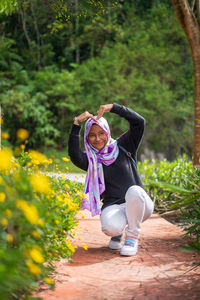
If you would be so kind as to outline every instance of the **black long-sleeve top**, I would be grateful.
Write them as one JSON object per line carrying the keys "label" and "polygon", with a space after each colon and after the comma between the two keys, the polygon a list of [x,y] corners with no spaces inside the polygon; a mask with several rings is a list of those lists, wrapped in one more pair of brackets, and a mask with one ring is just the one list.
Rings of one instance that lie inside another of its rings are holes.
{"label": "black long-sleeve top", "polygon": [[[137,151],[144,132],[145,122],[144,118],[129,108],[114,103],[111,112],[116,114],[124,118],[129,122],[130,126],[129,130],[127,131],[118,138],[117,137],[118,144],[127,150],[127,152],[130,152],[134,162],[130,159],[123,150],[119,148],[119,154],[115,162],[108,166],[103,164],[104,177],[105,181],[105,191],[101,194],[101,198],[103,202],[103,206],[102,209],[110,205],[115,204],[120,204],[125,202],[125,196],[126,192],[130,186],[135,185],[143,186],[137,170]],[[80,134],[81,126],[73,124],[68,143],[68,153],[70,157],[72,162],[78,167],[86,171],[87,171],[88,167],[88,159],[86,153],[81,150],[80,145]]]}

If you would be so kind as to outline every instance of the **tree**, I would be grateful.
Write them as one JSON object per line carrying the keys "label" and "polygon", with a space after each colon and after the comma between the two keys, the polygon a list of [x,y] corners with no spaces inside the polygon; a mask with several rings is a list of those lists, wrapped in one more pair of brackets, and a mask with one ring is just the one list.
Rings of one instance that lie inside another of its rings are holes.
{"label": "tree", "polygon": [[[190,45],[194,69],[194,135],[193,158],[193,164],[196,166],[200,165],[200,0],[172,0],[172,4],[178,21],[186,36]],[[71,21],[73,19],[83,17],[87,15],[94,15],[102,13],[110,7],[118,6],[124,0],[103,0],[99,1],[95,0],[42,0],[43,5],[49,6],[55,18],[55,30],[56,28],[56,24],[59,25],[59,23]],[[17,9],[22,8],[34,3],[34,0],[1,0],[0,5],[0,12],[11,13]],[[38,70],[40,67],[40,33],[37,28],[37,24],[35,21],[34,26],[37,34],[38,58]],[[150,1],[141,0],[136,2],[141,9],[146,9],[150,4],[148,3],[157,3],[154,0]],[[76,62],[79,63],[80,57],[80,53],[77,40],[76,41]],[[79,25],[77,21],[76,26],[76,37],[78,34]],[[32,14],[35,15],[34,6],[32,6]],[[166,0],[162,0],[162,2],[167,2]]]}
{"label": "tree", "polygon": [[175,12],[176,17],[188,40],[190,46],[193,63],[194,77],[194,135],[193,156],[193,162],[194,166],[200,166],[200,0],[191,0],[190,2],[187,0],[172,0],[172,4]]}

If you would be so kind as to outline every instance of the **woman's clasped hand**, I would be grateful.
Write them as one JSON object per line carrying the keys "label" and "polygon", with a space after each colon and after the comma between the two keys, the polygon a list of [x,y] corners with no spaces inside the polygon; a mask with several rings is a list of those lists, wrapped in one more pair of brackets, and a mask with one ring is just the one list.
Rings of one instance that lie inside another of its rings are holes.
{"label": "woman's clasped hand", "polygon": [[97,111],[97,115],[96,117],[92,114],[87,111],[83,112],[83,113],[76,117],[78,121],[79,122],[81,123],[86,121],[86,120],[90,118],[95,121],[99,120],[103,115],[106,112],[110,112],[113,107],[113,104],[108,104],[104,105],[100,105],[99,109]]}

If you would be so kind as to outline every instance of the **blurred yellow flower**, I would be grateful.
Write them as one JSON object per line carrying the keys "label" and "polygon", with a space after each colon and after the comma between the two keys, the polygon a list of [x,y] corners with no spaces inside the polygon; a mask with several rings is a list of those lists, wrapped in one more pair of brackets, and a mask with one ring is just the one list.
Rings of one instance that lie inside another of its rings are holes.
{"label": "blurred yellow flower", "polygon": [[48,164],[49,162],[49,161],[45,155],[35,150],[29,150],[29,152],[32,164],[37,164],[35,165],[42,164]]}
{"label": "blurred yellow flower", "polygon": [[55,220],[55,222],[57,225],[61,223],[60,222],[59,220]]}
{"label": "blurred yellow flower", "polygon": [[16,134],[18,139],[22,140],[23,141],[28,139],[29,135],[27,130],[23,128],[19,128],[21,129],[18,129]]}
{"label": "blurred yellow flower", "polygon": [[0,124],[3,124],[3,120],[1,116],[0,119]]}
{"label": "blurred yellow flower", "polygon": [[26,146],[23,144],[21,144],[20,147],[21,150],[24,150]]}
{"label": "blurred yellow flower", "polygon": [[2,177],[0,175],[0,184],[3,185],[4,183],[4,181]]}
{"label": "blurred yellow flower", "polygon": [[63,161],[67,162],[71,161],[66,157],[62,157]]}
{"label": "blurred yellow flower", "polygon": [[3,132],[1,136],[3,140],[4,139],[9,139],[10,136],[9,133],[5,132]]}
{"label": "blurred yellow flower", "polygon": [[12,163],[12,153],[10,149],[6,148],[2,149],[0,151],[0,170],[6,170],[11,167]]}
{"label": "blurred yellow flower", "polygon": [[10,209],[7,209],[6,208],[5,213],[8,217],[11,217],[12,215],[12,213]]}
{"label": "blurred yellow flower", "polygon": [[35,238],[39,238],[41,236],[39,232],[37,230],[33,230],[32,233],[32,234]]}
{"label": "blurred yellow flower", "polygon": [[16,204],[17,208],[21,209],[23,212],[26,218],[30,223],[35,225],[39,224],[39,217],[37,208],[33,205],[31,205],[27,204],[27,202],[23,200],[17,200]]}
{"label": "blurred yellow flower", "polygon": [[0,192],[0,202],[5,202],[6,194],[2,192]]}
{"label": "blurred yellow flower", "polygon": [[40,263],[41,263],[41,264],[45,261],[43,256],[40,251],[37,247],[33,247],[33,248],[29,250],[29,254],[30,256],[35,262]]}
{"label": "blurred yellow flower", "polygon": [[69,240],[66,240],[66,244],[67,246],[70,250],[71,251],[74,253],[75,251],[75,246],[73,246]]}
{"label": "blurred yellow flower", "polygon": [[8,242],[12,243],[14,239],[12,235],[13,234],[8,234],[10,233],[6,234],[6,238]]}
{"label": "blurred yellow flower", "polygon": [[84,249],[84,250],[88,250],[88,246],[84,243],[81,243]]}
{"label": "blurred yellow flower", "polygon": [[0,222],[2,226],[7,226],[8,224],[8,220],[6,218],[2,218],[1,220],[0,218]]}
{"label": "blurred yellow flower", "polygon": [[14,155],[16,156],[20,156],[21,154],[21,150],[19,146],[16,146],[14,149]]}
{"label": "blurred yellow flower", "polygon": [[69,185],[67,184],[65,184],[65,188],[69,188]]}
{"label": "blurred yellow flower", "polygon": [[41,269],[35,264],[32,262],[28,260],[26,260],[26,263],[30,273],[35,274],[33,275],[37,275],[41,273]]}
{"label": "blurred yellow flower", "polygon": [[46,176],[39,174],[35,175],[32,175],[30,178],[30,182],[34,190],[34,192],[44,193],[48,193],[50,191],[50,187],[49,180]]}
{"label": "blurred yellow flower", "polygon": [[47,277],[46,278],[45,276],[44,281],[49,284],[53,284],[53,280],[51,278]]}
{"label": "blurred yellow flower", "polygon": [[40,219],[38,222],[39,225],[43,226],[45,224],[44,220]]}

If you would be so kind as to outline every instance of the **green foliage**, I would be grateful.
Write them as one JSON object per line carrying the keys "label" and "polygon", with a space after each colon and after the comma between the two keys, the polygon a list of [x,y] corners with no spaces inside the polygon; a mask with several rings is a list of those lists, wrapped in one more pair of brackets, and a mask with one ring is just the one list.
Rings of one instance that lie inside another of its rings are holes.
{"label": "green foliage", "polygon": [[1,0],[0,5],[0,13],[10,14],[17,9],[19,5],[19,1],[17,0]]}
{"label": "green foliage", "polygon": [[189,246],[183,247],[186,249],[200,252],[200,210],[200,169],[196,169],[192,166],[192,162],[185,155],[172,162],[166,160],[149,162],[147,161],[138,164],[139,171],[144,184],[149,194],[155,203],[155,208],[157,212],[162,213],[171,210],[175,210],[179,209],[179,218],[185,231],[185,234],[190,236]]}
{"label": "green foliage", "polygon": [[[70,23],[59,23],[59,32],[51,32],[56,21],[51,14],[51,10],[45,1],[37,5],[39,0],[35,0],[23,7],[10,17],[2,15],[0,31],[3,37],[0,44],[0,62],[2,69],[0,76],[0,99],[4,112],[4,118],[5,130],[10,133],[10,142],[15,143],[15,129],[22,127],[27,128],[30,134],[28,147],[54,146],[61,149],[66,147],[73,116],[88,110],[95,114],[100,104],[115,102],[132,108],[144,116],[147,122],[143,144],[145,148],[151,149],[156,152],[161,152],[169,159],[173,159],[181,153],[186,153],[191,156],[192,150],[193,112],[192,108],[193,102],[192,64],[188,45],[184,35],[177,23],[173,11],[165,1],[133,2],[128,0],[114,8],[108,9],[104,15],[93,15],[92,20],[88,17],[77,20],[73,19]],[[127,122],[111,114],[107,115],[114,137],[118,136],[127,129]]]}
{"label": "green foliage", "polygon": [[[55,268],[54,262],[63,258],[70,259],[74,252],[76,247],[71,242],[75,242],[75,233],[73,229],[77,226],[77,222],[76,215],[80,207],[81,197],[80,189],[82,189],[82,185],[78,183],[73,183],[63,178],[51,179],[50,186],[47,177],[39,173],[35,173],[38,168],[34,165],[27,167],[31,160],[29,154],[23,153],[18,162],[14,162],[12,166],[12,172],[8,172],[3,170],[0,173],[0,226],[1,230],[0,237],[0,292],[2,300],[15,299],[26,299],[29,294],[41,284],[48,284],[52,289],[54,285],[53,279],[49,278]],[[1,152],[0,160],[8,158],[3,157]],[[41,159],[42,155],[38,153],[38,159]],[[36,180],[38,175],[40,183]]]}

